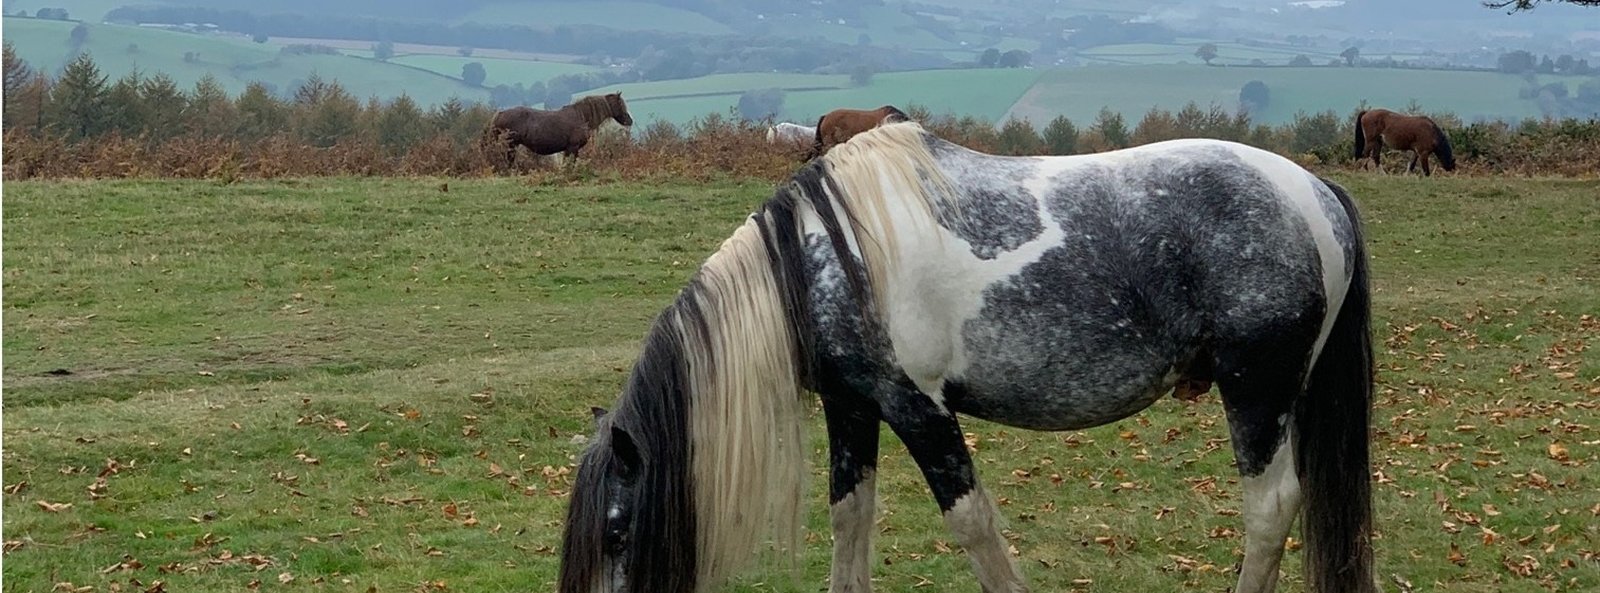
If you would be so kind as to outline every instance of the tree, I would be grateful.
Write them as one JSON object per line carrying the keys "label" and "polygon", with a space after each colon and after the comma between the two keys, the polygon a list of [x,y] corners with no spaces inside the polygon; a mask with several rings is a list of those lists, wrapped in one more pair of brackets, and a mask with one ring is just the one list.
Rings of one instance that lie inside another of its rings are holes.
{"label": "tree", "polygon": [[1360,49],[1354,46],[1350,46],[1340,53],[1340,57],[1344,59],[1346,66],[1354,66],[1359,58],[1360,56]]}
{"label": "tree", "polygon": [[850,80],[853,86],[866,86],[870,84],[875,73],[875,69],[870,64],[861,64],[854,67],[850,75]]}
{"label": "tree", "polygon": [[1508,13],[1531,10],[1541,3],[1566,3],[1581,6],[1600,6],[1600,0],[1485,0],[1484,5],[1490,8],[1501,9],[1509,8]]}
{"label": "tree", "polygon": [[288,125],[289,116],[288,109],[265,85],[259,82],[251,82],[235,103],[239,118],[238,132],[241,137],[249,140],[260,139],[284,130]]}
{"label": "tree", "polygon": [[386,40],[373,44],[372,49],[375,59],[382,61],[386,61],[394,56],[394,47],[392,42]]}
{"label": "tree", "polygon": [[980,56],[978,63],[981,66],[991,68],[997,65],[1001,56],[1001,52],[995,48],[987,48]]}
{"label": "tree", "polygon": [[1297,55],[1288,62],[1289,67],[1312,67],[1313,63],[1309,57],[1305,55]]}
{"label": "tree", "polygon": [[377,123],[377,140],[393,157],[403,154],[422,139],[424,118],[421,111],[409,96],[402,94],[384,107]]}
{"label": "tree", "polygon": [[784,95],[783,91],[775,88],[748,91],[740,95],[738,103],[738,112],[742,118],[754,121],[774,117],[783,110]]}
{"label": "tree", "polygon": [[1247,110],[1254,112],[1265,109],[1270,101],[1270,90],[1261,80],[1253,80],[1246,83],[1241,89],[1239,99],[1241,106]]}
{"label": "tree", "polygon": [[136,136],[145,130],[144,104],[140,93],[142,78],[139,71],[133,70],[128,73],[111,85],[106,96],[106,111],[109,130],[118,132],[128,137]]}
{"label": "tree", "polygon": [[9,100],[24,86],[33,75],[32,69],[16,53],[10,39],[3,42],[4,97]]}
{"label": "tree", "polygon": [[469,46],[464,46],[457,49],[457,54],[464,57],[471,57],[474,52],[474,48]]}
{"label": "tree", "polygon": [[1001,128],[998,140],[1000,151],[1004,154],[1019,156],[1028,156],[1040,154],[1044,148],[1044,143],[1034,128],[1028,120],[1021,118],[1009,118]]}
{"label": "tree", "polygon": [[856,42],[858,46],[868,46],[872,44],[872,38],[867,33],[862,33],[858,35]]}
{"label": "tree", "polygon": [[1568,54],[1561,54],[1555,61],[1554,66],[1556,71],[1565,74],[1570,74],[1574,67],[1576,62],[1572,56]]}
{"label": "tree", "polygon": [[1004,68],[1018,68],[1029,65],[1031,59],[1031,54],[1025,50],[1015,49],[1002,53],[997,63],[998,66]]}
{"label": "tree", "polygon": [[142,113],[145,118],[145,130],[152,139],[163,139],[177,135],[184,127],[184,112],[187,106],[187,98],[174,80],[164,73],[158,73],[142,82],[140,90]]}
{"label": "tree", "polygon": [[1070,155],[1076,152],[1078,132],[1074,124],[1063,114],[1052,119],[1045,128],[1042,134],[1042,139],[1049,154],[1056,155]]}
{"label": "tree", "polygon": [[1208,66],[1218,55],[1218,49],[1216,45],[1211,43],[1207,43],[1202,45],[1195,51],[1194,55],[1205,61]]}
{"label": "tree", "polygon": [[46,117],[49,127],[75,140],[94,136],[103,132],[106,126],[105,100],[107,76],[102,74],[88,53],[82,53],[68,63],[51,91],[50,101]]}
{"label": "tree", "polygon": [[252,41],[259,44],[266,43],[269,39],[268,35],[261,33],[256,33],[251,36]]}
{"label": "tree", "polygon": [[1095,123],[1091,129],[1098,134],[1110,145],[1114,148],[1126,148],[1129,144],[1129,133],[1124,118],[1120,113],[1112,111],[1107,108],[1102,108],[1097,116]]}
{"label": "tree", "polygon": [[215,77],[207,72],[196,84],[183,111],[185,124],[190,133],[210,137],[227,137],[233,134],[237,125],[237,109],[226,92]]}
{"label": "tree", "polygon": [[478,62],[470,62],[462,66],[461,76],[463,81],[470,86],[481,86],[486,79],[486,71],[482,63]]}
{"label": "tree", "polygon": [[37,10],[35,17],[39,19],[65,21],[70,20],[69,14],[67,10],[62,8],[41,8]]}
{"label": "tree", "polygon": [[1541,74],[1552,74],[1555,70],[1555,63],[1548,55],[1544,55],[1536,67],[1536,71]]}
{"label": "tree", "polygon": [[1519,74],[1535,70],[1537,66],[1535,58],[1529,51],[1517,50],[1501,55],[1498,60],[1498,69],[1504,73]]}
{"label": "tree", "polygon": [[69,43],[74,46],[82,46],[87,40],[89,29],[85,24],[79,23],[70,30],[69,37]]}

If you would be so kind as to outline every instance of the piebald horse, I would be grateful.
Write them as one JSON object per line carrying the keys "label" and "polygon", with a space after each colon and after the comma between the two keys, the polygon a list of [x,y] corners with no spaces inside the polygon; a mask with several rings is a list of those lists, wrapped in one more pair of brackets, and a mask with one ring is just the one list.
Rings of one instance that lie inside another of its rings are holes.
{"label": "piebald horse", "polygon": [[597,411],[597,432],[578,462],[564,534],[559,583],[561,593],[686,593],[711,590],[736,573],[766,541],[786,542],[795,550],[808,445],[802,432],[807,391],[822,401],[830,450],[833,549],[830,592],[869,592],[879,422],[887,423],[908,448],[985,593],[1027,591],[998,526],[1001,514],[976,477],[957,414],[1028,429],[1055,431],[1099,426],[1136,414],[1185,380],[1218,383],[1243,487],[1244,554],[1236,592],[1273,592],[1290,524],[1302,516],[1309,590],[1321,593],[1373,592],[1368,436],[1373,371],[1366,255],[1356,206],[1341,188],[1272,153],[1220,140],[1178,140],[1092,156],[999,158],[938,139],[913,122],[871,129],[808,164],[736,229],[655,321],[612,412]]}

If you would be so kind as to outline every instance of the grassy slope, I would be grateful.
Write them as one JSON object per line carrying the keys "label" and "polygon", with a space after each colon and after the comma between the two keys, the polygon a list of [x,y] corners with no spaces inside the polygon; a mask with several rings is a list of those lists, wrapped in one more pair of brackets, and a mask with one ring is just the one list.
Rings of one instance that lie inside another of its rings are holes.
{"label": "grassy slope", "polygon": [[558,62],[476,57],[468,57],[437,55],[409,55],[392,58],[391,62],[420,68],[455,78],[460,78],[463,65],[473,62],[482,63],[487,75],[483,86],[491,87],[501,84],[511,85],[518,83],[529,85],[561,75],[589,72],[597,69],[591,66]]}
{"label": "grassy slope", "polygon": [[[1039,122],[1063,113],[1076,121],[1090,122],[1102,106],[1110,106],[1131,118],[1130,126],[1152,106],[1174,109],[1191,100],[1206,106],[1214,102],[1230,109],[1237,104],[1238,90],[1249,80],[1263,80],[1271,90],[1271,104],[1257,119],[1270,123],[1289,122],[1297,110],[1318,111],[1331,108],[1342,114],[1355,108],[1362,99],[1376,106],[1404,107],[1413,98],[1430,110],[1452,111],[1465,118],[1488,117],[1519,118],[1540,115],[1535,103],[1517,98],[1517,90],[1524,84],[1519,77],[1496,73],[1327,68],[1210,68],[1199,65],[1167,65],[1135,67],[1097,67],[1050,71],[1011,111]],[[1562,77],[1541,77],[1550,82]]]}
{"label": "grassy slope", "polygon": [[[218,185],[208,182],[19,182],[6,187],[4,575],[8,591],[50,591],[58,581],[109,589],[111,582],[165,580],[168,590],[223,590],[292,577],[288,590],[407,590],[436,583],[453,591],[551,590],[574,435],[589,432],[587,406],[611,402],[646,325],[711,249],[770,191],[766,184],[533,187],[514,179],[451,181],[449,194],[427,179],[328,179]],[[1374,253],[1380,400],[1375,414],[1380,571],[1430,589],[1476,592],[1600,587],[1600,566],[1581,556],[1595,549],[1596,395],[1600,366],[1577,352],[1600,337],[1600,325],[1578,316],[1599,310],[1596,181],[1341,176],[1362,203]],[[1241,547],[1238,492],[1219,406],[1214,395],[1195,405],[1165,399],[1137,418],[1074,434],[1029,433],[969,420],[984,481],[1001,501],[1025,569],[1039,591],[1224,590]],[[969,591],[975,583],[899,444],[886,434],[880,484],[886,511],[877,532],[875,570],[880,590]],[[798,580],[749,578],[739,590],[820,591],[828,562],[820,418],[815,418],[809,543]],[[87,490],[110,458],[118,462],[98,501]],[[1284,591],[1301,591],[1298,560],[1289,560]],[[1540,562],[1528,578],[1511,572],[1527,556]],[[1564,446],[1568,462],[1550,459],[1551,444]],[[126,553],[143,567],[117,569]]]}
{"label": "grassy slope", "polygon": [[455,21],[534,26],[547,26],[551,24],[585,25],[597,25],[623,30],[655,30],[701,34],[725,34],[733,32],[729,27],[705,16],[688,10],[644,2],[606,1],[524,2],[508,2],[488,4],[461,15]]}
{"label": "grassy slope", "polygon": [[[303,79],[316,72],[326,79],[336,79],[358,97],[394,97],[404,92],[426,106],[456,96],[466,99],[487,99],[487,92],[423,70],[346,56],[318,55],[280,56],[276,46],[252,43],[242,38],[206,36],[115,25],[91,24],[84,49],[94,58],[101,71],[114,79],[136,69],[147,75],[162,71],[186,88],[210,72],[231,92],[238,93],[252,80],[262,80],[286,89],[295,79]],[[74,23],[4,18],[4,35],[13,43],[21,57],[36,68],[55,74],[73,55],[67,39]],[[185,52],[198,52],[198,63],[184,62]],[[130,43],[138,46],[138,52],[128,53]],[[256,65],[247,69],[235,69],[240,65]],[[277,57],[278,65],[265,65]]]}

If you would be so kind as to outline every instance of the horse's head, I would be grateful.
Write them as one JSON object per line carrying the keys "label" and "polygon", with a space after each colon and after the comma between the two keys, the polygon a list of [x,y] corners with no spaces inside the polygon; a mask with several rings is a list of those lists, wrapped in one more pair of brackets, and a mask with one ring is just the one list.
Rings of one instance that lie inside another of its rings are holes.
{"label": "horse's head", "polygon": [[580,457],[571,495],[561,560],[559,593],[618,593],[627,590],[634,547],[635,518],[641,492],[639,485],[645,461],[633,436],[602,408],[593,408],[597,430],[595,436]]}
{"label": "horse's head", "polygon": [[633,119],[628,111],[626,103],[622,97],[621,92],[604,95],[612,116],[620,125],[632,127],[633,123]]}

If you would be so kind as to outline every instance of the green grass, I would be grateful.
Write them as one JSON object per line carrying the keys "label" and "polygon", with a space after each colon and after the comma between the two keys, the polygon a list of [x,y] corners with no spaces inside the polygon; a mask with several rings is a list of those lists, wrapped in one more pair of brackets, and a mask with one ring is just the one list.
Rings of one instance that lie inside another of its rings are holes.
{"label": "green grass", "polygon": [[[253,43],[242,37],[211,36],[116,25],[92,24],[84,48],[111,81],[135,70],[147,76],[162,72],[187,89],[208,73],[217,78],[224,88],[237,95],[252,81],[267,81],[282,90],[316,72],[325,79],[337,80],[356,97],[392,98],[404,92],[423,105],[438,103],[454,96],[470,100],[487,100],[488,92],[419,68],[385,63],[343,55],[280,55],[278,46]],[[4,37],[13,43],[19,55],[34,68],[54,75],[75,55],[68,41],[74,23],[12,18],[4,18]],[[198,53],[198,60],[191,62],[183,59],[186,52]],[[459,76],[459,68],[450,76]]]}
{"label": "green grass", "polygon": [[[610,404],[648,323],[701,261],[770,190],[766,183],[535,186],[516,179],[450,180],[447,194],[431,179],[317,179],[255,182],[79,181],[8,183],[5,212],[4,580],[8,591],[52,591],[60,581],[105,590],[161,580],[173,591],[240,589],[255,580],[283,590],[388,591],[444,586],[452,591],[551,590],[575,435],[589,432],[588,406]],[[1374,416],[1379,570],[1431,591],[1593,591],[1600,584],[1595,548],[1596,393],[1600,369],[1582,349],[1600,339],[1599,308],[1600,181],[1338,175],[1362,204],[1373,252],[1380,397]],[[1238,493],[1220,407],[1213,395],[1191,405],[1166,398],[1136,418],[1075,434],[1032,433],[970,420],[982,476],[1010,524],[1024,570],[1039,591],[1224,590],[1241,549]],[[977,586],[902,447],[886,433],[880,485],[884,502],[874,561],[879,590],[972,591]],[[814,417],[810,533],[798,576],[751,574],[739,591],[821,591],[828,559],[820,418]],[[1298,560],[1290,559],[1283,591],[1302,591]],[[1527,556],[1539,562],[1527,578],[1506,568]],[[99,499],[88,489],[113,458]],[[1550,458],[1552,443],[1566,447],[1568,462]],[[143,567],[117,569],[127,556]]]}
{"label": "green grass", "polygon": [[[1060,114],[1082,123],[1090,122],[1101,108],[1108,106],[1130,118],[1130,128],[1153,106],[1175,111],[1191,100],[1205,106],[1215,103],[1231,110],[1236,106],[1239,90],[1248,81],[1261,80],[1271,89],[1271,103],[1255,117],[1258,122],[1275,124],[1290,121],[1298,110],[1350,112],[1363,100],[1374,106],[1403,107],[1414,99],[1428,110],[1449,111],[1469,120],[1480,117],[1516,119],[1541,115],[1535,102],[1518,98],[1518,90],[1525,84],[1519,77],[1500,73],[1382,69],[1317,68],[1216,68],[1197,65],[1103,66],[1049,71],[1013,108],[1012,113],[1040,123]],[[1578,78],[1540,77],[1545,82],[1564,80],[1574,84]]]}
{"label": "green grass", "polygon": [[524,60],[515,59],[416,54],[391,58],[391,62],[420,68],[455,78],[460,78],[463,66],[472,62],[482,63],[486,74],[484,86],[491,87],[502,84],[513,85],[519,83],[529,85],[562,75],[590,72],[598,69],[592,66],[559,62]]}
{"label": "green grass", "polygon": [[458,17],[455,21],[545,27],[557,25],[597,25],[622,30],[654,30],[700,34],[727,34],[733,32],[729,27],[701,14],[686,10],[652,3],[602,0],[598,1],[518,2],[503,2],[483,5]]}
{"label": "green grass", "polygon": [[840,107],[872,108],[891,103],[903,108],[910,104],[920,104],[935,111],[998,120],[1040,75],[1040,71],[1024,69],[972,69],[967,70],[934,70],[882,73],[875,75],[870,84],[860,87],[849,86],[848,76],[839,75],[747,74],[719,75],[690,80],[618,85],[597,90],[590,93],[622,91],[629,104],[630,111],[642,124],[661,119],[679,123],[713,112],[726,113],[737,105],[740,94],[745,91],[767,88],[801,89],[832,86],[837,88],[786,91],[782,120],[813,122],[824,113]]}

